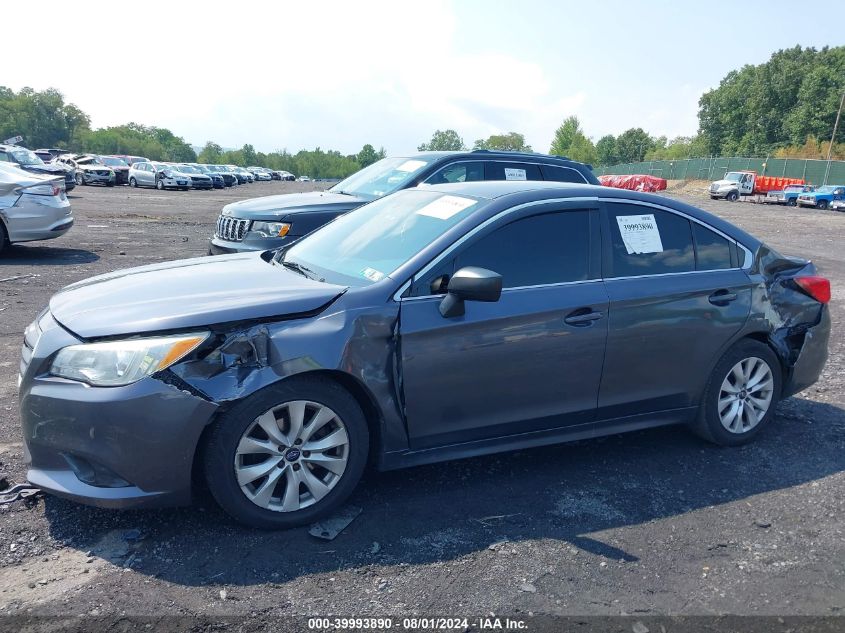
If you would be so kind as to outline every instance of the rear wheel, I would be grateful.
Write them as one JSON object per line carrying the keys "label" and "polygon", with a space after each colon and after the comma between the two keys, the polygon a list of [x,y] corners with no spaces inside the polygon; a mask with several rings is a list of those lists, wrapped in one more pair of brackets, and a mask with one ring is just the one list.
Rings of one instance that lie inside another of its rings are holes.
{"label": "rear wheel", "polygon": [[726,195],[726,200],[731,201],[729,202],[734,202],[738,200],[739,196],[738,192],[734,191],[731,192]]}
{"label": "rear wheel", "polygon": [[821,210],[826,210],[828,207],[828,201],[823,199],[819,200],[817,204],[817,208]]}
{"label": "rear wheel", "polygon": [[797,201],[795,198],[791,198],[787,200],[786,204],[790,207],[796,207],[797,205]]}
{"label": "rear wheel", "polygon": [[705,390],[698,417],[693,428],[703,438],[720,445],[733,446],[748,443],[772,419],[781,391],[781,365],[776,355],[766,344],[748,339],[739,342],[725,353],[714,368]]}
{"label": "rear wheel", "polygon": [[75,176],[76,185],[81,186],[85,184],[85,180],[83,175],[82,172],[77,172]]}
{"label": "rear wheel", "polygon": [[366,464],[369,442],[368,428],[361,408],[350,394],[336,383],[325,379],[294,378],[261,391],[234,406],[215,423],[205,449],[205,473],[210,491],[221,507],[231,516],[242,523],[264,529],[282,529],[313,522],[338,507],[354,490]]}
{"label": "rear wheel", "polygon": [[133,177],[129,179],[129,186],[133,188],[136,188],[137,186],[137,182],[135,178]]}
{"label": "rear wheel", "polygon": [[0,254],[4,251],[9,244],[8,242],[8,238],[5,227],[2,221],[0,221]]}

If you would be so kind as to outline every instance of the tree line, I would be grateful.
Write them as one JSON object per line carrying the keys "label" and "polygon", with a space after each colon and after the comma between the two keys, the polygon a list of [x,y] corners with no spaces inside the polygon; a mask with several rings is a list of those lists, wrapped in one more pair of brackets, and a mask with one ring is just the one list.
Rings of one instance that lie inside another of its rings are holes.
{"label": "tree line", "polygon": [[[699,129],[695,135],[674,137],[654,136],[638,126],[616,135],[605,135],[595,141],[585,133],[577,116],[567,117],[553,133],[548,152],[601,167],[646,160],[674,160],[711,156],[771,156],[779,158],[827,158],[830,136],[845,87],[845,47],[804,48],[798,47],[776,51],[767,62],[730,71],[715,88],[704,93],[699,100]],[[197,155],[189,144],[169,130],[134,123],[92,130],[89,116],[74,104],[66,103],[61,93],[53,88],[39,92],[27,87],[16,93],[0,85],[0,140],[20,134],[28,147],[66,147],[71,150],[99,153],[141,155],[156,160],[263,166],[319,178],[342,178],[384,157],[385,151],[367,143],[357,154],[346,154],[333,150],[301,150],[294,154],[285,149],[269,153],[258,152],[249,143],[236,150],[226,150],[210,140]],[[430,140],[419,145],[418,151],[456,151],[474,149],[534,151],[520,132],[499,133],[469,144],[454,129],[436,130]],[[832,157],[845,160],[845,143],[834,142]],[[842,120],[837,138],[843,138],[845,124]]]}

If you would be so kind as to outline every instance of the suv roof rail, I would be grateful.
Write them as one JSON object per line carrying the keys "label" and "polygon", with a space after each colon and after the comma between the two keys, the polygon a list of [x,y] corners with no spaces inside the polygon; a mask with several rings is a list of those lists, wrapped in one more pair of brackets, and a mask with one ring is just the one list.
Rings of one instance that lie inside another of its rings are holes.
{"label": "suv roof rail", "polygon": [[479,149],[472,149],[471,153],[485,153],[508,154],[513,154],[528,155],[538,157],[551,158],[569,161],[572,162],[579,162],[566,156],[545,154],[537,152],[527,152],[516,150],[501,150]]}

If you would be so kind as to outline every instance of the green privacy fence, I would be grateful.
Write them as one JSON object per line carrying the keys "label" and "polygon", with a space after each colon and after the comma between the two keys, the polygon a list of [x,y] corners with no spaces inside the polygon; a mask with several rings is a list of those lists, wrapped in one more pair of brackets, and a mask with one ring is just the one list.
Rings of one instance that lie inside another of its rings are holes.
{"label": "green privacy fence", "polygon": [[647,174],[671,180],[686,180],[690,179],[713,180],[722,178],[726,172],[733,170],[753,170],[762,175],[781,177],[800,178],[811,184],[845,184],[845,161],[836,161],[796,159],[730,157],[713,157],[678,160],[648,161],[622,164],[606,167],[594,167],[595,175],[614,174]]}

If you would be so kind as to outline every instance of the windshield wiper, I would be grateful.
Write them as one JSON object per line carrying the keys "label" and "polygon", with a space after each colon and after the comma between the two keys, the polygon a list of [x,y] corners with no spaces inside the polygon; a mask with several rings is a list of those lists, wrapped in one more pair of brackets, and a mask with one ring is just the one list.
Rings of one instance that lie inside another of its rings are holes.
{"label": "windshield wiper", "polygon": [[321,278],[314,271],[307,267],[294,261],[280,260],[280,263],[285,267],[296,272],[309,279],[321,281],[321,282],[325,280]]}

